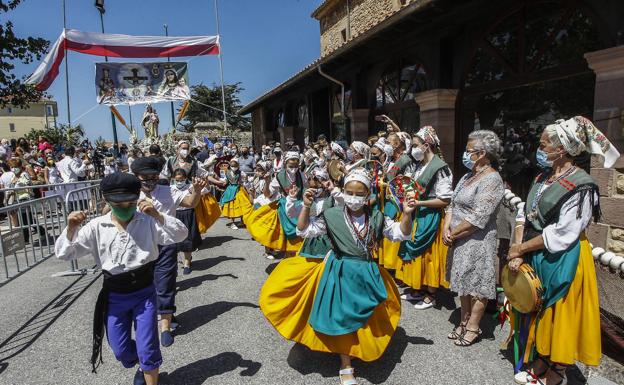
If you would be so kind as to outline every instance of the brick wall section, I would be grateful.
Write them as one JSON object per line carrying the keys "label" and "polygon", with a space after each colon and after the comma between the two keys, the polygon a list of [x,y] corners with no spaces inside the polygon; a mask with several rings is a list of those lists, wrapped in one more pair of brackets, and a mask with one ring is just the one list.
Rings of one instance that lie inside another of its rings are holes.
{"label": "brick wall section", "polygon": [[[398,10],[403,6],[409,4],[409,0],[404,1],[396,0],[350,0],[350,24],[351,30],[350,39],[354,38],[387,18]],[[321,27],[321,56],[325,56],[341,46],[345,43],[342,35],[342,31],[347,29],[348,24],[347,13],[346,0],[342,0],[335,5],[328,13],[322,17],[320,21]]]}

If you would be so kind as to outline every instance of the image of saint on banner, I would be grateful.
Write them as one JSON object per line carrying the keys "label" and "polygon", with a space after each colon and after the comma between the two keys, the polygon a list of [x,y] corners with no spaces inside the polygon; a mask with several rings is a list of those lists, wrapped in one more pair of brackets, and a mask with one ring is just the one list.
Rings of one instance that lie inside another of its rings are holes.
{"label": "image of saint on banner", "polygon": [[96,90],[98,103],[107,105],[152,103],[190,99],[190,92],[188,78],[187,63],[183,62],[122,63],[102,62],[104,63],[96,63]]}

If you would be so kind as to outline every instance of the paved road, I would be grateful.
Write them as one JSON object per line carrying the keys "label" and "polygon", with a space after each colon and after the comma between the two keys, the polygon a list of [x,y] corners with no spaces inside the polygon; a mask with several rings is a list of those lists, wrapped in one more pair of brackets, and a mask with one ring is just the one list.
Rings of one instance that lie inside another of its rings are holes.
{"label": "paved road", "polygon": [[[313,352],[283,339],[270,327],[257,306],[260,287],[276,263],[262,258],[262,248],[252,241],[245,230],[232,231],[225,227],[225,221],[220,220],[207,233],[201,250],[197,253],[192,275],[179,279],[178,318],[182,325],[173,346],[163,349],[164,362],[160,384],[182,385],[223,384],[337,384],[338,359],[334,356]],[[79,277],[49,278],[52,273],[66,269],[66,263],[50,259],[0,289],[0,308],[3,312],[0,334],[0,384],[30,385],[113,384],[131,384],[134,370],[125,370],[114,359],[107,345],[104,349],[104,363],[95,375],[90,372],[91,326],[93,305],[101,283],[97,275]],[[499,330],[489,316],[484,327],[485,339],[477,345],[465,348],[454,347],[446,337],[458,315],[455,298],[447,295],[436,310],[417,311],[405,305],[400,326],[386,354],[376,363],[354,362],[362,384],[512,384],[512,367],[506,355],[499,350],[500,343],[507,335],[508,329]],[[84,267],[90,261],[80,261]]]}

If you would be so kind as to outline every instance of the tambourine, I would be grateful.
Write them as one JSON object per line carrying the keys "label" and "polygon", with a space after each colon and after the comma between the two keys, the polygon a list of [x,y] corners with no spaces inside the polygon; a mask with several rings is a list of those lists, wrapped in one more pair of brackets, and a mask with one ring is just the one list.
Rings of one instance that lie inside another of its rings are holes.
{"label": "tambourine", "polygon": [[521,313],[529,313],[537,311],[541,308],[544,290],[540,280],[534,270],[530,265],[523,263],[519,268],[517,272],[512,272],[506,264],[503,269],[501,276],[501,283],[503,287],[505,295],[512,306]]}
{"label": "tambourine", "polygon": [[344,168],[344,164],[341,160],[335,159],[328,161],[327,168],[329,175],[333,182],[337,182],[344,176],[344,172],[341,170]]}
{"label": "tambourine", "polygon": [[389,199],[393,200],[401,212],[403,209],[403,204],[408,197],[413,197],[418,200],[423,190],[419,183],[416,180],[404,175],[399,175],[387,183],[387,195]]}

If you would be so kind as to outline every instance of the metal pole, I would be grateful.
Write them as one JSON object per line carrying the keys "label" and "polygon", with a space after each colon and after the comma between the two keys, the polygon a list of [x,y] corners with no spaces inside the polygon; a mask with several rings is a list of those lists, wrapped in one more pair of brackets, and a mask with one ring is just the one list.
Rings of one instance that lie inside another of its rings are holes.
{"label": "metal pole", "polygon": [[[63,47],[64,45],[65,65],[65,72],[66,80],[65,78],[66,88],[67,114],[68,120],[68,124],[71,128],[71,119],[70,102],[69,85],[68,62],[68,57],[66,43],[64,40]],[[63,34],[64,36],[67,27],[66,22],[66,11],[65,0],[62,1],[63,15],[63,28],[64,26]]]}
{"label": "metal pole", "polygon": [[[111,110],[111,118],[113,133],[113,150],[115,157],[119,157],[119,148],[117,132],[116,121],[114,113]],[[103,35],[105,33],[104,26],[103,16],[104,10],[99,8],[98,9],[100,13],[101,29]],[[105,62],[108,62],[108,58],[109,57],[105,56]]]}
{"label": "metal pole", "polygon": [[129,115],[130,123],[130,127],[131,131],[135,131],[133,129],[133,125],[132,118],[131,107],[129,103],[128,105]]}
{"label": "metal pole", "polygon": [[[174,107],[174,103],[172,102],[170,104],[171,112],[172,126],[174,132],[175,130],[175,120]],[[165,34],[165,36],[168,36],[168,25],[166,24],[164,24]],[[170,62],[170,58],[168,55],[167,60],[169,62]]]}
{"label": "metal pole", "polygon": [[217,34],[219,37],[219,62],[221,83],[222,99],[223,115],[224,133],[227,132],[227,126],[226,105],[225,99],[224,80],[223,70],[222,55],[222,48],[220,30],[220,23],[218,7],[218,0],[214,0],[215,12],[216,18]]}

